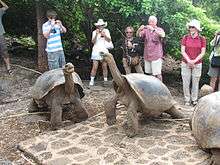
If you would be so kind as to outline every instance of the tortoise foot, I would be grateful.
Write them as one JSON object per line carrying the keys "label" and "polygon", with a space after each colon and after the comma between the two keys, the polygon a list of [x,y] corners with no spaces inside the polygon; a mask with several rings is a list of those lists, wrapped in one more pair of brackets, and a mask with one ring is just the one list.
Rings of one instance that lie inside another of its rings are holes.
{"label": "tortoise foot", "polygon": [[116,122],[116,118],[107,118],[106,121],[109,126],[114,125]]}
{"label": "tortoise foot", "polygon": [[133,127],[127,125],[129,124],[125,123],[124,122],[123,127],[127,136],[131,138],[137,135],[138,134],[138,130]]}

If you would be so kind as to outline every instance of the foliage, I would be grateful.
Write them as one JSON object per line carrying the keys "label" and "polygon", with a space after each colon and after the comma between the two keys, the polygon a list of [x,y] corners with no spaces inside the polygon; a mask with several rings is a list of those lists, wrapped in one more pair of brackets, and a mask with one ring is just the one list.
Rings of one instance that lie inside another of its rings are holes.
{"label": "foliage", "polygon": [[[77,41],[86,48],[91,48],[91,33],[94,28],[94,22],[96,22],[98,18],[102,18],[108,22],[108,28],[110,31],[114,42],[117,42],[122,36],[121,32],[123,32],[126,26],[131,25],[136,29],[142,24],[146,24],[149,16],[154,15],[158,17],[159,26],[163,27],[166,33],[168,53],[180,59],[180,43],[181,37],[187,33],[186,24],[191,19],[195,18],[201,21],[203,29],[202,33],[207,39],[208,43],[213,37],[214,32],[220,29],[220,24],[209,18],[210,14],[215,14],[219,6],[215,8],[214,4],[219,4],[219,0],[214,0],[212,5],[208,5],[208,0],[202,1],[198,3],[198,7],[193,6],[189,0],[112,0],[55,0],[45,1],[41,0],[45,3],[45,8],[48,9],[52,8],[58,12],[59,18],[68,29],[68,33],[64,37],[64,44],[66,49],[71,51]],[[23,30],[33,35],[31,32],[36,32],[36,23],[32,21],[35,16],[34,11],[35,2],[30,0],[16,1],[18,0],[6,0],[10,5],[16,7],[16,11],[21,15],[19,21],[15,20],[17,25],[12,24],[12,23],[7,26],[11,33],[15,30],[9,27],[19,27],[16,30],[22,31],[22,34],[27,34]],[[26,15],[30,15],[29,21],[26,21]],[[213,12],[207,13],[206,10],[210,12],[213,8]],[[25,11],[25,14],[21,14],[21,11]],[[21,28],[23,24],[25,28]],[[203,5],[210,6],[209,8]],[[211,17],[216,19],[216,16]],[[15,16],[14,12],[11,14]],[[9,18],[9,22],[12,22]],[[205,9],[200,8],[201,6]]]}
{"label": "foliage", "polygon": [[36,45],[36,44],[32,37],[28,36],[30,37],[26,36],[20,36],[20,37],[16,39],[16,42],[21,44],[22,45],[26,47],[35,47]]}

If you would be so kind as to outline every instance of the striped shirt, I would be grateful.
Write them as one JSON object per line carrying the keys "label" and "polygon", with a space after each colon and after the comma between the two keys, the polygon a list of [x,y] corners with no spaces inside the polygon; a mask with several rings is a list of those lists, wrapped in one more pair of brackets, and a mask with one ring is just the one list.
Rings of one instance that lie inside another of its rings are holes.
{"label": "striped shirt", "polygon": [[[53,29],[51,30],[50,34],[47,39],[47,43],[46,50],[48,52],[54,52],[58,51],[63,50],[61,39],[61,30],[60,26],[55,24]],[[51,25],[50,21],[47,21],[47,22],[43,24],[42,29],[43,33],[44,33],[48,32],[52,25]]]}

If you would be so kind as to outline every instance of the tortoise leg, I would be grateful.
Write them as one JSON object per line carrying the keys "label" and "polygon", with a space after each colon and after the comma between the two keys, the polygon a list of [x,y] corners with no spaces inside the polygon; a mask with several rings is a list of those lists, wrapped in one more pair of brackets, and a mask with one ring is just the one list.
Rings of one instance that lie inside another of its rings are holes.
{"label": "tortoise leg", "polygon": [[127,109],[127,121],[124,126],[125,128],[126,135],[129,137],[131,137],[135,136],[138,132],[138,112],[137,114],[138,106],[138,102],[136,98],[137,97],[132,97],[132,99],[131,99]]}
{"label": "tortoise leg", "polygon": [[74,104],[75,102],[75,107],[74,111],[76,112],[77,118],[78,119],[81,121],[83,121],[87,119],[88,118],[88,114],[82,104],[81,100],[78,98],[76,98]]}
{"label": "tortoise leg", "polygon": [[29,105],[28,110],[29,113],[38,112],[39,110],[36,102],[32,99]]}
{"label": "tortoise leg", "polygon": [[220,149],[211,149],[212,155],[213,165],[220,165]]}
{"label": "tortoise leg", "polygon": [[106,121],[108,125],[114,125],[116,122],[116,108],[117,100],[117,96],[114,97],[110,99],[111,100],[106,101],[104,105],[105,107]]}
{"label": "tortoise leg", "polygon": [[52,100],[51,113],[51,118],[50,122],[51,120],[51,125],[54,130],[59,128],[62,124],[62,108],[60,104],[56,102],[58,101],[55,99]]}
{"label": "tortoise leg", "polygon": [[167,113],[171,115],[173,119],[174,118],[178,118],[176,119],[180,118],[184,118],[185,116],[184,115],[181,111],[181,107],[180,107],[177,105],[173,105],[169,110],[165,111]]}

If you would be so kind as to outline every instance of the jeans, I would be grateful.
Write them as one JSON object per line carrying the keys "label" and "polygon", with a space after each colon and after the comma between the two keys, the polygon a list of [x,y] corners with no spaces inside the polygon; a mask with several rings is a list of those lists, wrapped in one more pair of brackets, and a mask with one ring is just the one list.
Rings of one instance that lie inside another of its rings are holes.
{"label": "jeans", "polygon": [[[200,64],[196,64],[194,68],[190,68],[186,63],[182,62],[181,67],[181,72],[183,83],[183,89],[184,97],[186,102],[193,101],[197,101],[198,97],[199,85],[200,78],[201,76],[202,66],[201,62]],[[190,91],[190,85],[191,81],[192,83],[191,94]]]}
{"label": "jeans", "polygon": [[60,68],[61,68],[66,64],[64,55],[64,51],[62,50],[54,52],[47,52],[48,58],[48,62],[49,70]]}

